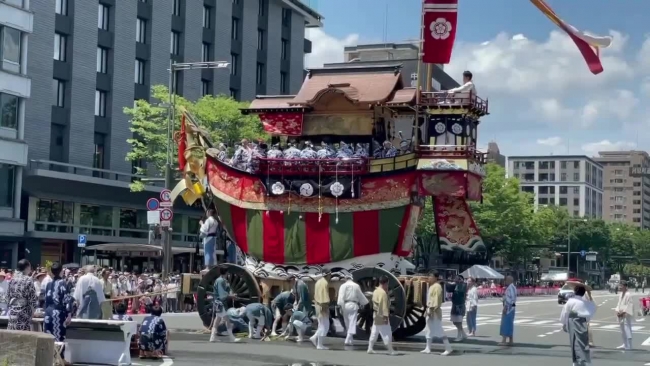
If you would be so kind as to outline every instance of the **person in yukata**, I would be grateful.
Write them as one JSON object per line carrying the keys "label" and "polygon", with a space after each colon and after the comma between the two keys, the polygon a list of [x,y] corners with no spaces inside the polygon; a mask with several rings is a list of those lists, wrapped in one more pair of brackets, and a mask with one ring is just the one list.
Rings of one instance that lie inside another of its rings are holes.
{"label": "person in yukata", "polygon": [[367,158],[369,155],[367,150],[362,144],[358,143],[355,146],[355,150],[353,156],[353,157],[360,158]]}
{"label": "person in yukata", "polygon": [[323,141],[320,147],[317,151],[317,158],[320,159],[330,159],[335,157],[336,156],[336,152],[333,147],[329,144],[327,142]]}
{"label": "person in yukata", "polygon": [[216,280],[213,287],[214,288],[213,297],[213,320],[210,339],[210,342],[215,342],[218,332],[218,328],[225,319],[228,299],[233,297],[229,283],[226,277],[227,269],[222,267],[219,270],[219,276]]}
{"label": "person in yukata", "polygon": [[343,159],[349,158],[353,156],[354,154],[354,150],[348,144],[344,142],[340,142],[339,148],[336,155],[336,158]]}
{"label": "person in yukata", "polygon": [[381,336],[383,342],[388,350],[390,355],[397,355],[392,346],[392,331],[390,323],[390,306],[388,294],[387,295],[389,281],[387,276],[381,276],[379,279],[379,286],[374,290],[372,298],[373,316],[373,324],[371,328],[371,332],[368,343],[367,354],[375,354],[374,346],[379,336]]}
{"label": "person in yukata", "polygon": [[123,302],[121,302],[116,305],[115,310],[115,314],[113,314],[110,320],[133,321],[133,319],[130,315],[126,314],[127,310],[127,305]]}
{"label": "person in yukata", "polygon": [[217,159],[222,162],[228,162],[228,157],[227,148],[226,144],[222,143],[219,143],[218,147],[218,151],[219,151],[217,155]]}
{"label": "person in yukata", "polygon": [[169,337],[167,328],[162,316],[162,308],[158,305],[154,305],[151,310],[151,314],[145,317],[141,325],[139,332],[139,340],[140,358],[160,358],[167,353],[167,344]]}
{"label": "person in yukata", "polygon": [[247,139],[243,139],[240,145],[235,152],[231,160],[231,166],[238,169],[245,171],[249,170],[250,163],[252,154],[252,149],[250,143]]}
{"label": "person in yukata", "polygon": [[439,274],[437,271],[433,271],[430,276],[426,310],[426,325],[425,329],[426,347],[421,353],[430,354],[431,352],[431,347],[433,338],[438,338],[442,340],[445,350],[441,355],[446,356],[452,353],[452,349],[442,325],[442,311],[441,307],[444,300],[444,293],[441,285],[439,282]]}
{"label": "person in yukata", "polygon": [[309,291],[308,287],[304,281],[296,276],[292,276],[291,279],[293,283],[293,292],[295,295],[295,301],[294,308],[305,313],[309,314],[312,309]]}
{"label": "person in yukata", "polygon": [[273,144],[267,153],[267,157],[270,159],[282,159],[283,157],[283,153],[281,149],[280,151],[280,145],[278,144]]}
{"label": "person in yukata", "polygon": [[476,322],[478,306],[479,299],[478,294],[478,290],[474,278],[471,277],[467,279],[468,292],[467,293],[466,308],[467,312],[466,317],[469,336],[476,336],[476,331],[477,327]]}
{"label": "person in yukata", "polygon": [[390,141],[384,141],[383,146],[380,153],[380,157],[383,158],[389,158],[394,157],[397,155],[397,151]]}
{"label": "person in yukata", "polygon": [[[44,332],[53,336],[57,342],[65,342],[67,327],[70,323],[72,319],[72,315],[74,300],[71,293],[71,290],[66,280],[61,277],[62,267],[58,262],[52,265],[50,270],[52,275],[52,280],[46,285],[45,292],[45,302],[44,306],[45,312],[43,322],[43,328]],[[61,351],[61,357],[63,357],[63,348]]]}
{"label": "person in yukata", "polygon": [[312,327],[312,322],[308,315],[298,310],[294,310],[291,304],[287,304],[285,307],[285,313],[284,317],[288,319],[287,326],[284,331],[281,335],[285,337],[285,339],[289,339],[295,327],[297,334],[296,342],[300,343],[304,341],[304,337],[308,329]]}
{"label": "person in yukata", "polygon": [[34,311],[38,305],[38,298],[34,284],[31,275],[31,264],[27,259],[23,259],[18,262],[16,270],[12,278],[9,283],[7,291],[8,305],[8,323],[7,330],[12,330],[31,331],[32,327],[32,318]]}
{"label": "person in yukata", "polygon": [[564,306],[559,320],[562,325],[564,331],[569,334],[569,341],[572,354],[572,361],[574,366],[586,366],[591,365],[591,359],[588,330],[588,323],[593,317],[596,311],[596,305],[592,302],[584,298],[586,291],[585,285],[577,285],[574,289],[574,296],[569,299]]}
{"label": "person in yukata", "polygon": [[114,290],[113,285],[109,278],[110,272],[109,270],[105,270],[101,272],[101,280],[103,293],[106,300],[109,300],[101,303],[102,319],[108,320],[112,317],[113,313],[113,308],[111,300]]}
{"label": "person in yukata", "polygon": [[90,265],[84,268],[85,274],[79,278],[74,293],[74,297],[79,306],[77,317],[84,319],[102,319],[101,303],[105,301],[102,283],[95,275],[96,270],[94,266]]}
{"label": "person in yukata", "polygon": [[299,150],[296,146],[295,141],[293,142],[288,144],[288,148],[283,151],[283,155],[284,159],[299,159],[301,156],[301,150]]}
{"label": "person in yukata", "polygon": [[330,325],[330,312],[329,308],[330,304],[329,286],[329,282],[331,278],[331,273],[325,269],[321,278],[315,283],[314,290],[314,298],[315,312],[318,322],[318,327],[316,333],[309,339],[319,351],[328,349],[322,344],[329,331]]}
{"label": "person in yukata", "polygon": [[514,326],[515,310],[517,294],[516,288],[513,283],[513,277],[508,275],[505,279],[506,289],[503,299],[503,305],[500,329],[500,333],[502,340],[498,345],[505,346],[513,346]]}
{"label": "person in yukata", "polygon": [[265,332],[264,330],[269,328],[273,321],[273,314],[269,308],[260,303],[250,303],[245,308],[245,314],[248,319],[249,335],[249,339],[259,339],[265,337]]}
{"label": "person in yukata", "polygon": [[358,312],[360,308],[366,306],[369,302],[358,284],[353,279],[351,275],[348,275],[345,283],[340,286],[338,294],[337,303],[342,312],[344,318],[344,322],[347,330],[347,334],[344,345],[353,345],[353,339],[356,334]]}
{"label": "person in yukata", "polygon": [[204,262],[205,270],[208,270],[216,265],[216,251],[217,235],[219,228],[219,223],[216,217],[216,213],[214,209],[209,209],[205,212],[207,217],[200,228],[200,236],[203,240],[204,258]]}
{"label": "person in yukata", "polygon": [[628,290],[628,286],[627,281],[621,280],[619,286],[619,294],[618,303],[615,309],[618,321],[620,325],[621,334],[623,339],[623,344],[617,349],[632,350],[632,324],[634,313],[634,306],[632,302],[631,296]]}
{"label": "person in yukata", "polygon": [[313,145],[311,142],[307,141],[304,148],[301,152],[301,158],[304,159],[315,159],[317,158],[317,154],[315,150],[313,149]]}
{"label": "person in yukata", "polygon": [[277,327],[281,322],[285,313],[285,308],[287,304],[293,305],[295,301],[295,297],[292,290],[288,291],[284,291],[279,294],[275,297],[271,303],[271,310],[273,311],[275,319],[273,323],[271,335],[273,336],[277,336],[276,329],[277,331]]}
{"label": "person in yukata", "polygon": [[456,283],[452,295],[452,305],[450,313],[450,321],[453,323],[457,330],[456,342],[461,341],[467,338],[467,336],[463,328],[463,321],[466,311],[467,289],[463,276],[457,275],[455,281]]}

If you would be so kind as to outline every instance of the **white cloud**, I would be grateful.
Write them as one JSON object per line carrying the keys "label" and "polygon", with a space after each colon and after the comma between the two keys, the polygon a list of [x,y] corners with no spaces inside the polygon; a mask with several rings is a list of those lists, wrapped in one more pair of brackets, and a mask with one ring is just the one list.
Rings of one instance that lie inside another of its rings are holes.
{"label": "white cloud", "polygon": [[557,136],[547,138],[543,139],[537,139],[537,144],[553,147],[555,147],[559,145],[563,142],[562,138]]}
{"label": "white cloud", "polygon": [[358,44],[359,34],[351,34],[342,39],[335,38],[327,34],[322,30],[317,28],[318,29],[310,29],[307,37],[312,43],[312,52],[306,56],[306,68],[322,67],[323,64],[330,63],[342,62],[344,58],[344,47]]}
{"label": "white cloud", "polygon": [[588,155],[593,156],[597,156],[599,151],[613,151],[630,150],[635,148],[636,144],[632,142],[626,141],[622,141],[612,142],[606,139],[601,141],[583,144],[581,147],[584,152]]}

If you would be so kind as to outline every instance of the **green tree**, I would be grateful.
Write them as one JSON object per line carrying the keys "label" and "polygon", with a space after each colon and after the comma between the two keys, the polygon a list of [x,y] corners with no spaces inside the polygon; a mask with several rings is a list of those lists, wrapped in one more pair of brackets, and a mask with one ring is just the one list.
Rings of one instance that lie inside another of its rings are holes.
{"label": "green tree", "polygon": [[[171,147],[171,162],[175,165],[177,161],[177,143],[173,140],[170,145],[167,130],[170,100],[168,88],[159,84],[151,88],[151,97],[152,103],[142,100],[137,101],[135,107],[124,107],[124,113],[130,117],[132,137],[127,140],[133,148],[126,156],[126,160],[134,163],[137,175],[151,177],[161,177],[164,173],[167,157],[167,147]],[[182,115],[180,111],[184,108],[193,114],[197,123],[209,133],[211,140],[215,143],[223,142],[232,147],[235,142],[244,138],[257,139],[266,137],[258,117],[254,115],[242,115],[241,108],[249,107],[249,103],[236,101],[228,96],[205,96],[194,103],[180,96],[175,96],[173,100],[176,111],[173,126],[173,131],[179,131]],[[144,189],[143,181],[138,180],[131,184],[131,191],[140,191]]]}
{"label": "green tree", "polygon": [[514,178],[506,178],[505,169],[495,164],[487,164],[486,169],[486,176],[483,182],[483,204],[472,204],[472,210],[485,244],[492,249],[493,253],[499,256],[515,270],[522,264],[524,265],[532,259],[532,252],[531,247],[540,235],[540,230],[535,224],[535,214],[533,208],[531,195],[521,191],[518,180]]}

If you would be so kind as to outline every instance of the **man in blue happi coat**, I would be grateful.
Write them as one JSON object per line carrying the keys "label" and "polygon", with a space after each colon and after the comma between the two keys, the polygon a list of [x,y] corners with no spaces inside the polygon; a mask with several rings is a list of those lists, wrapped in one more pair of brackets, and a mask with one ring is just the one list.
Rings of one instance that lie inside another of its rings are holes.
{"label": "man in blue happi coat", "polygon": [[271,308],[275,318],[273,324],[271,336],[277,336],[276,330],[278,325],[282,320],[285,313],[285,308],[287,304],[293,306],[295,301],[295,297],[293,293],[294,290],[284,291],[279,294],[275,297],[271,303]]}
{"label": "man in blue happi coat", "polygon": [[212,329],[211,330],[210,342],[215,342],[219,325],[225,320],[228,300],[234,297],[231,291],[230,285],[226,277],[227,269],[225,268],[219,268],[219,273],[220,275],[215,282],[213,287],[214,289],[212,303],[213,301],[213,321],[211,325]]}

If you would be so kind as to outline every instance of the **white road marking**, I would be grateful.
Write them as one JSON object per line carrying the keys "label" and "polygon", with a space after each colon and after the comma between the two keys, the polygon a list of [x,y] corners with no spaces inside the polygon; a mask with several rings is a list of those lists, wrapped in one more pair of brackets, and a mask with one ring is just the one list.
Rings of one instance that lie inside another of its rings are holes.
{"label": "white road marking", "polygon": [[529,325],[542,325],[554,322],[553,320],[540,320],[542,321],[538,321],[531,323],[527,324]]}
{"label": "white road marking", "polygon": [[476,320],[477,322],[480,321],[491,319],[494,319],[490,317],[477,317]]}
{"label": "white road marking", "polygon": [[538,337],[546,337],[546,334],[540,334],[542,335],[538,335]]}
{"label": "white road marking", "polygon": [[614,324],[610,325],[607,325],[599,327],[599,329],[613,329],[620,328],[620,325],[618,324]]}
{"label": "white road marking", "polygon": [[640,322],[646,321],[645,320],[645,318],[640,318],[635,321]]}
{"label": "white road marking", "polygon": [[526,323],[531,321],[531,319],[518,319],[514,321],[514,324],[519,324]]}
{"label": "white road marking", "polygon": [[161,366],[172,366],[174,363],[172,359],[166,356],[163,356],[162,358],[163,360],[163,364],[162,362]]}
{"label": "white road marking", "polygon": [[632,326],[631,329],[633,331],[637,331],[641,330],[645,328],[645,326]]}
{"label": "white road marking", "polygon": [[646,339],[641,345],[644,346],[650,346],[650,337]]}

